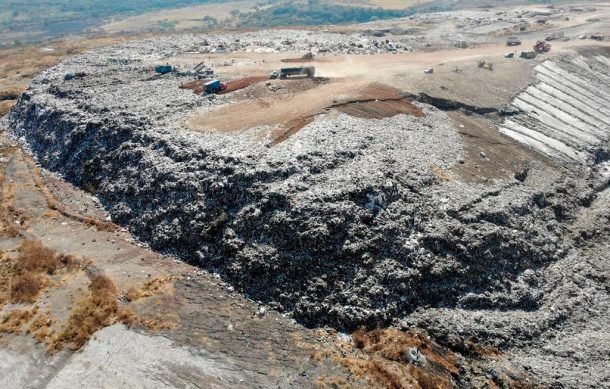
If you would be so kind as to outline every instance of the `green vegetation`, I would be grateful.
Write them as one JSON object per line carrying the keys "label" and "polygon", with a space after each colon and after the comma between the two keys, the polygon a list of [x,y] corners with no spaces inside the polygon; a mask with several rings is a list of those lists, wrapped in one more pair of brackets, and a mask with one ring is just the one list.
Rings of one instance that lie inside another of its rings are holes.
{"label": "green vegetation", "polygon": [[[160,10],[224,2],[226,0],[0,0],[0,46],[18,46],[25,42],[41,41],[58,37],[90,31],[110,20]],[[201,25],[194,27],[191,22],[189,29],[210,30],[226,28],[250,28],[284,26],[306,26],[359,23],[407,16],[417,12],[422,13],[512,3],[531,3],[562,2],[568,0],[516,0],[512,1],[492,0],[435,0],[403,9],[388,9],[363,6],[349,6],[343,1],[337,4],[331,0],[252,0],[245,7],[232,10],[229,18],[223,18],[216,15],[193,15],[194,20],[201,19]],[[180,22],[168,19],[157,22],[157,31],[180,30]]]}
{"label": "green vegetation", "polygon": [[[98,24],[103,20],[113,17],[140,14],[157,10],[197,5],[223,1],[221,0],[103,0],[94,1],[86,0],[0,0],[0,30],[9,31],[36,29],[55,31],[61,29],[85,28]],[[242,13],[236,10],[231,14],[238,26],[247,27],[293,25],[311,25],[353,23],[405,16],[406,11],[398,10],[387,10],[380,8],[340,6],[327,1],[308,0],[308,2],[288,0],[285,1],[269,1],[273,6],[248,13]],[[210,20],[203,20],[207,25],[216,26],[216,21],[210,16],[206,16]],[[162,28],[172,28],[170,21],[159,23]]]}
{"label": "green vegetation", "polygon": [[286,26],[303,25],[307,26],[316,25],[335,24],[358,23],[406,16],[411,13],[405,10],[388,10],[381,8],[359,7],[333,5],[326,2],[315,0],[310,0],[306,3],[302,3],[290,1],[268,8],[249,13],[242,13],[238,14],[239,20],[238,25],[245,27],[263,27]]}
{"label": "green vegetation", "polygon": [[21,28],[36,27],[41,25],[47,27],[52,24],[86,20],[99,20],[119,15],[138,14],[163,9],[182,7],[223,1],[221,0],[99,0],[95,1],[87,0],[0,0],[0,30],[13,30]]}

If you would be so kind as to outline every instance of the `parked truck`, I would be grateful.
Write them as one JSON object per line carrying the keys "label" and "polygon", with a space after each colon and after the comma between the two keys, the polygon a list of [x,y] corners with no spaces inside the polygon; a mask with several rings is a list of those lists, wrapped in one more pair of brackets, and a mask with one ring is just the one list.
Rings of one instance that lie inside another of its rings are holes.
{"label": "parked truck", "polygon": [[217,93],[226,89],[226,85],[218,80],[217,79],[206,82],[204,85],[204,92],[207,93],[211,94],[213,93]]}
{"label": "parked truck", "polygon": [[309,78],[313,78],[315,74],[315,67],[311,66],[306,66],[302,67],[292,67],[284,68],[280,69],[279,78],[284,79],[290,76],[300,75],[304,75]]}

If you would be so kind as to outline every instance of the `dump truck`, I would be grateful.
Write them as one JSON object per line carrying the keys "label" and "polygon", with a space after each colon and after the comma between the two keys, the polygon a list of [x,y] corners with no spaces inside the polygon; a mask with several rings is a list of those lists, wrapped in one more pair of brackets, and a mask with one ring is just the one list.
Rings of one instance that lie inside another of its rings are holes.
{"label": "dump truck", "polygon": [[204,85],[204,92],[210,94],[219,92],[226,89],[226,85],[218,80],[217,79],[206,82]]}
{"label": "dump truck", "polygon": [[315,67],[311,66],[307,66],[303,67],[294,67],[284,68],[280,69],[279,78],[284,79],[290,76],[300,75],[304,75],[309,78],[313,78],[315,74]]}

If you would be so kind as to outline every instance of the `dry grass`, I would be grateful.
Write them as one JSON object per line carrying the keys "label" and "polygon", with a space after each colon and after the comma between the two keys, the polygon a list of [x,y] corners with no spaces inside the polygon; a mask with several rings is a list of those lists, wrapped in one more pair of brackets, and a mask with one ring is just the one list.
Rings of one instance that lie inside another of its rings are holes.
{"label": "dry grass", "polygon": [[49,278],[49,277],[43,274],[30,271],[14,276],[11,281],[10,292],[10,301],[13,303],[26,303],[31,304],[35,302],[40,292],[53,283]]}
{"label": "dry grass", "polygon": [[82,268],[84,264],[90,263],[90,260],[84,259],[79,259],[74,256],[61,253],[57,253],[53,250],[44,246],[40,241],[31,239],[25,239],[20,248],[20,262],[23,263],[22,268],[26,270],[45,272],[50,275],[57,273],[59,271],[70,271]]}
{"label": "dry grass", "polygon": [[41,314],[33,321],[27,330],[27,334],[32,334],[36,340],[36,341],[41,342],[50,339],[54,333],[52,326],[55,322],[55,320],[46,315]]}
{"label": "dry grass", "polygon": [[[454,353],[430,341],[425,335],[415,331],[404,332],[393,329],[379,329],[371,331],[358,330],[352,335],[354,348],[341,346],[341,351],[326,351],[321,355],[312,357],[330,358],[348,370],[351,374],[359,379],[367,381],[370,387],[377,387],[395,389],[409,388],[436,389],[453,388],[452,374],[459,374],[456,364],[456,357]],[[426,363],[421,366],[413,363],[408,356],[411,349],[415,349],[426,357]],[[323,387],[342,387],[335,382],[332,377],[325,377],[319,385]]]}
{"label": "dry grass", "polygon": [[16,265],[17,271],[36,272],[42,272],[51,275],[55,273],[60,268],[61,264],[59,257],[53,250],[45,246],[38,240],[25,239],[22,243],[19,249],[20,254]]}
{"label": "dry grass", "polygon": [[6,178],[4,174],[0,174],[0,192],[2,197],[0,203],[0,235],[8,237],[16,237],[19,233],[19,225],[15,223],[15,219],[13,209],[10,204],[10,194],[6,192],[10,192],[10,188],[7,187]]}
{"label": "dry grass", "polygon": [[78,302],[60,333],[51,343],[49,347],[49,352],[56,352],[66,347],[72,350],[78,350],[89,340],[94,333],[103,328],[120,321],[128,325],[133,325],[136,320],[135,315],[129,311],[119,307],[117,290],[111,279],[104,275],[98,275],[91,278],[89,289],[89,295]]}
{"label": "dry grass", "polygon": [[81,261],[71,256],[56,253],[37,240],[25,239],[18,249],[18,257],[3,255],[0,264],[0,307],[9,302],[16,303],[34,303],[41,291],[54,283],[49,276],[56,274],[61,271],[71,271],[81,267]]}
{"label": "dry grass", "polygon": [[404,377],[403,373],[399,367],[389,364],[381,359],[377,358],[368,359],[352,358],[341,358],[337,361],[352,373],[358,377],[367,379],[372,385],[390,389],[400,389],[413,387],[408,377]]}
{"label": "dry grass", "polygon": [[317,378],[314,384],[317,388],[327,389],[350,388],[354,388],[354,385],[345,378],[336,376],[321,376]]}
{"label": "dry grass", "polygon": [[37,297],[41,291],[53,283],[48,276],[55,274],[61,270],[65,270],[70,271],[80,267],[80,261],[71,256],[60,254],[45,246],[38,240],[25,239],[19,248],[19,256],[6,271],[7,263],[3,263],[4,273],[4,278],[8,278],[10,301],[14,303],[34,303]]}
{"label": "dry grass", "polygon": [[18,335],[22,333],[22,327],[30,321],[38,311],[38,307],[33,307],[31,308],[17,309],[10,312],[6,315],[0,320],[0,333],[10,333]]}
{"label": "dry grass", "polygon": [[148,319],[143,319],[138,322],[149,330],[155,332],[166,330],[172,330],[178,328],[178,324],[174,322],[164,319],[160,317]]}
{"label": "dry grass", "polygon": [[165,275],[160,275],[148,280],[138,287],[129,289],[125,294],[125,298],[130,302],[160,294],[171,295],[173,292],[173,281],[179,279],[179,276]]}

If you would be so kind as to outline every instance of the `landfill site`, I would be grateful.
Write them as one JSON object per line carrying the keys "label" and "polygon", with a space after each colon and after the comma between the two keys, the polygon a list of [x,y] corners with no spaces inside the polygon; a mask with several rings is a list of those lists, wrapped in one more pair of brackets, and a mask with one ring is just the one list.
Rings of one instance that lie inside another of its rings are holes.
{"label": "landfill site", "polygon": [[[173,35],[130,41],[76,55],[39,74],[0,123],[1,208],[0,319],[0,388],[134,387],[507,388],[601,388],[610,385],[610,27],[610,3],[574,5],[499,7],[426,14],[350,26]],[[43,265],[16,265],[43,252],[50,259]],[[18,275],[40,285],[33,292],[15,281]]]}

